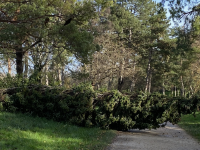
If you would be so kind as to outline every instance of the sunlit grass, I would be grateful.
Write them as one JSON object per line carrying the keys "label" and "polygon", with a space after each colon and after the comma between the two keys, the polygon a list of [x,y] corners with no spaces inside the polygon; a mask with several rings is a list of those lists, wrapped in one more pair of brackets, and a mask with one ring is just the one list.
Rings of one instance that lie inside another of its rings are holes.
{"label": "sunlit grass", "polygon": [[186,115],[182,116],[181,121],[177,124],[182,128],[189,134],[193,137],[197,139],[199,142],[200,140],[200,113],[196,113],[196,117],[194,117],[191,113],[190,115]]}
{"label": "sunlit grass", "polygon": [[15,149],[24,150],[74,150],[78,149],[83,150],[93,150],[93,149],[97,150],[104,149],[111,141],[116,135],[114,131],[108,131],[102,130],[95,128],[84,128],[70,125],[56,122],[47,120],[43,118],[35,118],[27,116],[28,115],[18,114],[4,113],[0,112],[0,150],[13,150]]}

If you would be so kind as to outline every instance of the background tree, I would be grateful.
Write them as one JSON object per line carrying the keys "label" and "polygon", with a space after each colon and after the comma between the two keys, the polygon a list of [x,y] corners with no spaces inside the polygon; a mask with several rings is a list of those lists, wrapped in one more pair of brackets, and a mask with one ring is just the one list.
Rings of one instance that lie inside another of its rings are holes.
{"label": "background tree", "polygon": [[[88,59],[95,49],[95,45],[93,43],[92,33],[86,31],[86,27],[89,19],[95,17],[95,8],[97,4],[100,5],[100,2],[93,2],[85,1],[81,2],[75,1],[63,1],[57,0],[52,2],[46,1],[36,1],[3,1],[0,6],[0,16],[1,14],[0,20],[1,28],[0,32],[1,36],[1,48],[6,48],[12,50],[6,53],[15,53],[16,57],[16,71],[18,75],[23,74],[23,58],[25,53],[31,50],[37,49],[40,47],[47,48],[47,44],[52,47],[58,46],[63,48],[74,54],[74,56],[83,61],[88,61]],[[71,21],[67,25],[66,23],[71,17]],[[104,6],[109,2],[105,2]]]}

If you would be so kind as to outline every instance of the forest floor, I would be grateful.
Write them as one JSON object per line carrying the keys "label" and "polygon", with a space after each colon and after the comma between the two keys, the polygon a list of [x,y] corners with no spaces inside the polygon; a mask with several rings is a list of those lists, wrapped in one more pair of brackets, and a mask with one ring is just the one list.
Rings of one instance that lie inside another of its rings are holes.
{"label": "forest floor", "polygon": [[110,145],[105,149],[108,150],[200,150],[200,142],[194,139],[178,126],[176,125],[172,125],[171,123],[167,123],[167,127],[159,128],[155,130],[154,129],[150,130],[138,130],[134,129],[127,132],[118,132],[118,135],[111,145],[110,143]]}

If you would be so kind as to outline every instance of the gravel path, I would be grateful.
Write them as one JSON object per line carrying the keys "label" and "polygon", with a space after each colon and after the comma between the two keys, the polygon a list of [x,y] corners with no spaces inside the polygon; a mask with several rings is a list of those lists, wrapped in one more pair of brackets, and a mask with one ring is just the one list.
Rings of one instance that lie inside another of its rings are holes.
{"label": "gravel path", "polygon": [[112,144],[111,144],[105,149],[108,150],[200,150],[200,143],[187,134],[184,130],[180,128],[176,125],[171,125],[173,124],[168,123],[166,127],[157,129],[158,130],[131,130],[128,132],[118,132],[119,134]]}

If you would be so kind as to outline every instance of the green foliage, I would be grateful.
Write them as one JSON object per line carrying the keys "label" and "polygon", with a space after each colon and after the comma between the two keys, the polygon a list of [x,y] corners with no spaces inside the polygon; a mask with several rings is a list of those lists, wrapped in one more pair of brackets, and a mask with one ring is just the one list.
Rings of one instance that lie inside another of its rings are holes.
{"label": "green foliage", "polygon": [[162,95],[158,93],[154,93],[149,95],[141,92],[132,94],[125,95],[117,91],[110,91],[105,93],[99,94],[95,93],[90,83],[82,84],[75,87],[71,90],[66,90],[59,88],[53,88],[41,86],[24,87],[17,91],[9,97],[5,98],[7,99],[3,104],[5,110],[12,112],[19,112],[31,114],[34,116],[44,117],[48,119],[52,119],[61,122],[68,122],[76,125],[89,127],[93,126],[97,126],[101,128],[108,129],[126,130],[136,128],[141,129],[145,129],[158,128],[164,124],[162,123],[169,121],[174,124],[177,124],[180,120],[182,114],[190,114],[199,110],[200,104],[200,98],[196,96],[189,99],[178,97],[169,97]]}
{"label": "green foliage", "polygon": [[17,77],[19,76],[15,76],[13,77],[9,75],[11,74],[7,74],[7,76],[5,77],[0,78],[0,87],[3,88],[18,87],[23,86],[21,85],[27,81],[22,82],[22,78]]}
{"label": "green foliage", "polygon": [[29,79],[23,78],[20,76],[10,76],[10,74],[8,74],[4,77],[0,78],[0,88],[9,88],[20,87],[24,87],[34,84],[41,84],[39,83],[38,82],[38,78],[35,78],[35,75],[34,77]]}
{"label": "green foliage", "polygon": [[82,84],[69,91],[64,91],[67,93],[64,93],[63,89],[60,89],[56,88],[52,89],[48,87],[44,89],[44,86],[26,87],[22,88],[21,91],[19,91],[10,96],[10,101],[8,102],[4,105],[6,110],[13,112],[14,107],[16,112],[17,111],[24,113],[29,113],[35,116],[44,117],[50,119],[52,119],[58,121],[68,121],[73,124],[84,126],[91,126],[92,124],[90,123],[92,108],[93,99],[95,96],[95,94],[92,88],[88,86],[88,84],[84,85]]}
{"label": "green foliage", "polygon": [[169,121],[174,124],[177,124],[180,120],[182,114],[190,114],[197,111],[200,106],[200,97],[195,97],[188,99],[169,97],[156,93],[149,95],[143,93],[139,93],[134,95],[126,96],[123,95],[117,91],[113,91],[112,93],[104,94],[104,97],[97,104],[95,110],[96,116],[95,120],[97,125],[104,128],[108,128],[120,130],[127,130],[133,128],[144,129],[148,128],[149,129],[153,128],[155,129],[165,125],[162,123]]}
{"label": "green foliage", "polygon": [[130,107],[131,105],[130,100],[128,97],[124,96],[120,93],[117,91],[112,91],[111,93],[105,94],[101,102],[101,100],[97,103],[95,111],[96,116],[95,119],[97,125],[104,128],[111,128],[119,130],[125,130],[129,129],[133,127],[135,123],[130,116]]}

